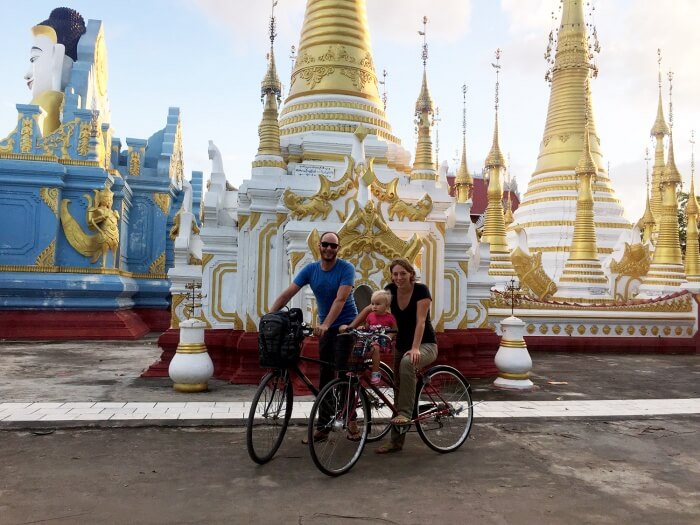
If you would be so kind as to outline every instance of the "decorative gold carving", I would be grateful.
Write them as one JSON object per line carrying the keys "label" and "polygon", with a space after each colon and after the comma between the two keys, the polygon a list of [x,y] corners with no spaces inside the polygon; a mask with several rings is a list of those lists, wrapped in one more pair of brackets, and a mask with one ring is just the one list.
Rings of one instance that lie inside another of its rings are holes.
{"label": "decorative gold carving", "polygon": [[586,330],[586,327],[583,325],[579,325],[577,328],[577,333],[578,331],[579,335],[584,335]]}
{"label": "decorative gold carving", "polygon": [[215,255],[211,253],[203,253],[202,256],[202,266],[205,267],[209,264],[209,262],[213,259]]}
{"label": "decorative gold carving", "polygon": [[557,286],[549,277],[546,273],[542,265],[542,253],[538,252],[533,255],[527,255],[523,250],[518,247],[511,253],[511,261],[520,281],[521,285],[531,291],[539,300],[545,300],[557,291]]}
{"label": "decorative gold carving", "polygon": [[296,269],[298,264],[302,260],[306,253],[302,252],[293,252],[289,254],[290,258],[291,272],[292,274],[296,273]]}
{"label": "decorative gold carving", "polygon": [[338,181],[332,182],[328,180],[325,176],[319,175],[320,188],[315,194],[309,197],[303,197],[293,192],[289,189],[286,189],[283,195],[284,204],[290,211],[293,218],[298,219],[309,217],[312,221],[320,218],[327,219],[332,209],[331,202],[346,194],[352,189],[357,187],[357,183],[352,177],[354,166],[352,159],[348,158],[348,167],[343,176]]}
{"label": "decorative gold carving", "polygon": [[671,328],[668,326],[664,326],[663,329],[663,333],[665,336],[669,336],[671,333]]}
{"label": "decorative gold carving", "polygon": [[113,263],[116,268],[117,261],[117,250],[119,243],[119,230],[118,225],[119,213],[112,209],[113,203],[113,193],[106,185],[102,190],[94,189],[94,202],[90,195],[84,195],[88,203],[86,222],[89,228],[97,233],[93,235],[86,234],[69,212],[68,207],[70,200],[64,199],[61,204],[60,218],[64,233],[71,246],[82,255],[91,258],[91,263],[95,262],[102,256],[102,268],[106,267],[107,252],[111,251],[113,256]]}
{"label": "decorative gold carving", "polygon": [[629,327],[628,325],[627,332],[629,336],[634,335],[635,331],[635,327],[631,325]]}
{"label": "decorative gold carving", "polygon": [[646,326],[641,326],[639,329],[640,334],[644,336],[647,334],[647,330],[648,331]]}
{"label": "decorative gold carving", "polygon": [[604,334],[607,335],[609,335],[611,331],[611,330],[610,326],[606,325],[604,325],[603,329],[602,329]]}
{"label": "decorative gold carving", "polygon": [[383,263],[376,255],[381,255],[389,261],[398,257],[405,257],[412,262],[420,251],[422,246],[421,240],[414,234],[408,242],[403,241],[393,233],[386,223],[380,208],[376,208],[371,200],[363,208],[356,203],[353,212],[338,233],[342,246],[338,256],[351,261],[356,267],[365,254],[372,256],[373,268],[363,272],[363,278],[367,279],[370,274],[382,270],[388,271],[386,265],[380,267],[379,262]]}
{"label": "decorative gold carving", "polygon": [[590,327],[590,331],[592,335],[597,335],[599,331],[599,329],[597,325],[593,325]]}
{"label": "decorative gold carving", "polygon": [[556,335],[558,335],[561,331],[561,327],[557,324],[555,324],[552,328],[552,332]]}
{"label": "decorative gold carving", "polygon": [[527,331],[529,334],[533,334],[534,333],[536,329],[534,324],[530,323],[527,327]]}
{"label": "decorative gold carving", "polygon": [[39,192],[40,196],[43,201],[52,211],[57,218],[58,216],[58,189],[56,188],[42,187]]}
{"label": "decorative gold carving", "polygon": [[[171,196],[167,193],[153,193],[153,199],[154,203],[158,206],[164,215],[167,216],[168,214],[171,202]],[[181,209],[177,214],[181,213]],[[172,230],[171,233],[171,238],[173,238],[172,235]]]}
{"label": "decorative gold carving", "polygon": [[249,231],[251,231],[254,229],[262,215],[261,212],[251,212],[250,214],[250,218]]}
{"label": "decorative gold carving", "polygon": [[22,119],[20,138],[20,153],[30,153],[32,148],[33,124],[33,119],[26,117]]}
{"label": "decorative gold carving", "polygon": [[246,313],[245,331],[249,333],[253,333],[258,331],[258,327],[257,326],[248,313]]}
{"label": "decorative gold carving", "polygon": [[569,324],[565,326],[565,332],[569,335],[571,335],[573,332],[573,326]]}
{"label": "decorative gold carving", "polygon": [[623,332],[623,327],[619,325],[617,325],[614,330],[617,335],[621,335]]}
{"label": "decorative gold carving", "polygon": [[319,245],[320,241],[320,234],[317,229],[312,230],[307,238],[307,244],[309,248],[310,252],[315,260],[320,259],[320,249]]}
{"label": "decorative gold carving", "polygon": [[78,135],[77,153],[82,156],[87,156],[89,151],[90,129],[90,124],[86,122],[81,122]]}
{"label": "decorative gold carving", "polygon": [[151,264],[149,267],[149,273],[154,274],[158,273],[160,274],[165,273],[165,269],[166,257],[165,251],[163,251]]}
{"label": "decorative gold carving", "polygon": [[402,200],[397,200],[390,205],[388,211],[389,219],[393,220],[396,215],[399,221],[403,221],[405,217],[410,221],[423,221],[432,210],[433,204],[431,197],[426,193],[423,198],[418,201],[416,205],[412,205]]}
{"label": "decorative gold carving", "polygon": [[178,308],[187,298],[187,294],[173,294],[171,302],[171,328],[179,328],[179,318],[177,312]]}
{"label": "decorative gold carving", "polygon": [[682,333],[682,327],[678,326],[674,329],[675,335],[680,336]]}
{"label": "decorative gold carving", "polygon": [[55,255],[56,243],[55,238],[39,255],[35,261],[35,265],[39,267],[51,267],[55,266]]}
{"label": "decorative gold carving", "polygon": [[646,275],[651,264],[651,257],[648,245],[643,245],[639,243],[631,245],[625,242],[624,254],[619,262],[613,260],[610,265],[611,272],[617,274],[631,277],[632,278],[640,278]]}
{"label": "decorative gold carving", "polygon": [[129,153],[128,166],[128,171],[129,175],[135,177],[140,175],[141,171],[140,158],[141,160],[141,154],[140,150],[131,149]]}
{"label": "decorative gold carving", "polygon": [[658,336],[659,332],[659,330],[658,326],[653,326],[651,330],[652,335],[657,336]]}
{"label": "decorative gold carving", "polygon": [[262,160],[256,160],[252,162],[252,168],[265,167],[282,168],[286,170],[287,166],[284,161],[267,159]]}
{"label": "decorative gold carving", "polygon": [[549,329],[547,325],[546,324],[542,324],[539,328],[539,332],[544,335],[546,335],[547,334]]}
{"label": "decorative gold carving", "polygon": [[37,149],[43,149],[45,155],[53,155],[56,149],[60,149],[60,158],[64,159],[69,158],[68,147],[69,147],[71,138],[79,121],[78,118],[59,127],[56,131],[45,137],[37,139]]}
{"label": "decorative gold carving", "polygon": [[375,177],[371,186],[371,192],[379,201],[392,203],[398,200],[397,186],[399,181],[398,177],[393,179],[388,183],[382,183]]}
{"label": "decorative gold carving", "polygon": [[198,258],[191,254],[189,254],[188,263],[188,265],[201,266],[203,265],[202,260],[203,259]]}

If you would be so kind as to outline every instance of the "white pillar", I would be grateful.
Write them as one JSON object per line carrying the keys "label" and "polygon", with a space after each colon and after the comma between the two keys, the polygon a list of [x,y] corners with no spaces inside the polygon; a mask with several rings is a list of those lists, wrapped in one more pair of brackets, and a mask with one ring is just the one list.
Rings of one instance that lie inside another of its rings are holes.
{"label": "white pillar", "polygon": [[180,392],[201,392],[208,390],[208,381],[213,375],[214,367],[204,342],[204,333],[205,323],[197,319],[189,319],[180,323],[180,339],[175,355],[169,364],[169,375],[173,383],[173,388]]}
{"label": "white pillar", "polygon": [[534,388],[534,384],[529,378],[529,374],[532,367],[532,362],[523,337],[525,329],[525,323],[513,315],[501,321],[501,329],[503,334],[499,348],[495,357],[495,363],[499,371],[499,376],[494,382],[495,387],[504,389],[523,390],[530,390]]}

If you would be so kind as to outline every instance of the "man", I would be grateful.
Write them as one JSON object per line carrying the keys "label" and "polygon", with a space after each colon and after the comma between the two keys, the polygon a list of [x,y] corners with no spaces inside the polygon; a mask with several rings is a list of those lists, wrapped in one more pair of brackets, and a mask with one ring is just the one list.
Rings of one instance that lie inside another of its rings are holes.
{"label": "man", "polygon": [[[322,260],[307,264],[273,303],[270,311],[278,311],[290,301],[302,287],[308,284],[314,293],[316,300],[320,325],[314,328],[314,333],[319,339],[319,349],[320,359],[328,363],[334,363],[336,367],[341,368],[345,365],[352,343],[351,338],[337,338],[339,327],[352,322],[358,313],[352,293],[355,275],[355,270],[351,263],[336,257],[340,246],[338,235],[332,232],[326,232],[321,235],[319,246]],[[330,366],[320,366],[319,390],[334,378],[335,370]]]}

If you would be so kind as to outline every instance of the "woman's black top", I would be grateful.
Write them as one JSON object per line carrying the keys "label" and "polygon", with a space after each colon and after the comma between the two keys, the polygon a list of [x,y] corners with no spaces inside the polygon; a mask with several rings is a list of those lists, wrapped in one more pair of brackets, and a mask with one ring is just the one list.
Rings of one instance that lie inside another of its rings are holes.
{"label": "woman's black top", "polygon": [[[405,309],[401,310],[398,305],[397,294],[397,287],[393,282],[384,288],[392,294],[391,311],[397,321],[398,332],[396,338],[396,348],[401,352],[405,352],[411,349],[415,333],[417,314],[417,302],[423,299],[432,299],[429,289],[423,284],[419,283],[415,283],[411,297]],[[437,343],[434,330],[430,320],[430,314],[428,310],[425,326],[421,343]]]}

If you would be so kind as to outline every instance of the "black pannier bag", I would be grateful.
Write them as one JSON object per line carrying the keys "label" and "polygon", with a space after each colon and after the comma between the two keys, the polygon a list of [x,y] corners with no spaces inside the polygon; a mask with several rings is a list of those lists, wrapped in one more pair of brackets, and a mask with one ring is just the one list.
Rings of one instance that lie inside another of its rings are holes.
{"label": "black pannier bag", "polygon": [[260,319],[258,342],[260,367],[284,368],[298,361],[301,351],[301,344],[304,338],[303,329],[303,319],[302,310],[298,308],[292,308],[266,314]]}

